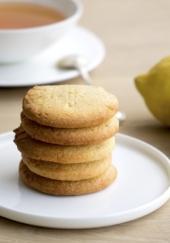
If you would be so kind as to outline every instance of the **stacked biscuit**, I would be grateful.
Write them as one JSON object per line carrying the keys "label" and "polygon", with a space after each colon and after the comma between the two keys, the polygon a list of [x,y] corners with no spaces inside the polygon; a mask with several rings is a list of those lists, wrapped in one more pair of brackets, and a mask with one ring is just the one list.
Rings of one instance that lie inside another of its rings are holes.
{"label": "stacked biscuit", "polygon": [[22,154],[22,159],[19,171],[22,181],[28,186],[44,193],[56,195],[78,195],[95,192],[103,189],[112,183],[116,177],[116,170],[112,163],[112,152],[115,141],[114,136],[118,130],[118,121],[115,116],[118,108],[118,103],[116,97],[101,88],[97,87],[82,85],[62,85],[58,86],[38,86],[30,89],[23,99],[23,110],[21,114],[21,126],[15,130],[15,142],[19,150]]}

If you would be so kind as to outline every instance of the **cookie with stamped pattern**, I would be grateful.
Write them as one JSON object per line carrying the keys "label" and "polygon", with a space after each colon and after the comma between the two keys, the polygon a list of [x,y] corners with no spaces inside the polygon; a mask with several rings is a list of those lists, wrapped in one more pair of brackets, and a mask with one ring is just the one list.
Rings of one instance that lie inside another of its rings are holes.
{"label": "cookie with stamped pattern", "polygon": [[107,121],[117,113],[118,107],[118,102],[116,97],[112,94],[99,87],[84,85],[56,85],[52,86],[36,86],[29,90],[25,96],[23,100],[23,111],[26,117],[42,125],[59,128],[80,128],[96,126],[101,124]]}

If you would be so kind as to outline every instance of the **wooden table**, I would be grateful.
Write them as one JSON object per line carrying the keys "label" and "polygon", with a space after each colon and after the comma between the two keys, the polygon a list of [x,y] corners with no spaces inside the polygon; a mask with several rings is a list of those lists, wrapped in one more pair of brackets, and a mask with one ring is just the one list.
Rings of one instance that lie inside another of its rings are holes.
{"label": "wooden table", "polygon": [[[134,87],[133,77],[138,74],[145,71],[158,60],[162,57],[168,55],[170,51],[170,1],[164,0],[142,0],[125,0],[85,0],[85,13],[80,23],[95,32],[103,39],[107,49],[107,54],[104,63],[92,73],[95,85],[100,85],[116,94],[120,102],[121,109],[127,113],[127,120],[121,128],[121,132],[137,137],[152,144],[160,149],[170,156],[170,130],[163,127],[154,119],[147,109],[141,97]],[[141,243],[145,242],[154,243],[166,243],[170,242],[170,202],[156,212],[139,220],[117,226],[99,229],[83,230],[60,230],[39,228],[16,223],[0,217],[0,243],[25,243],[40,242],[71,243],[90,242],[97,243],[101,242],[130,243]],[[19,88],[15,89],[0,89],[0,132],[8,131],[18,126],[19,122],[19,115],[21,108],[21,100],[28,88]],[[71,82],[81,82],[78,79]]]}

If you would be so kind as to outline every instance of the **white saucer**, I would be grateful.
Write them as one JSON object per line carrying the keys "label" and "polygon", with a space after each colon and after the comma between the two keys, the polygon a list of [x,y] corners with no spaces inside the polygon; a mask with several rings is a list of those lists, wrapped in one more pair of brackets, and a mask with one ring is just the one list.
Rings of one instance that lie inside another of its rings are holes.
{"label": "white saucer", "polygon": [[115,183],[103,191],[89,195],[73,197],[50,196],[39,193],[24,186],[18,179],[18,164],[20,159],[20,155],[13,143],[13,133],[8,133],[0,135],[0,159],[1,163],[0,174],[0,216],[17,221],[33,225],[57,228],[89,228],[106,226],[118,224],[136,219],[148,214],[154,211],[163,205],[170,198],[170,164],[169,160],[164,154],[148,144],[136,139],[120,134],[117,137],[117,146],[113,158],[115,164],[118,170],[118,177]]}
{"label": "white saucer", "polygon": [[58,43],[46,51],[42,54],[31,60],[24,63],[11,64],[7,65],[0,65],[0,87],[5,87],[30,86],[34,85],[41,84],[53,83],[67,80],[78,76],[78,72],[69,70],[70,71],[62,71],[57,68],[57,61],[61,58],[67,55],[72,54],[79,54],[87,58],[88,64],[86,68],[89,71],[95,68],[103,59],[105,55],[105,49],[103,44],[99,38],[91,32],[81,27],[76,27],[71,31]]}

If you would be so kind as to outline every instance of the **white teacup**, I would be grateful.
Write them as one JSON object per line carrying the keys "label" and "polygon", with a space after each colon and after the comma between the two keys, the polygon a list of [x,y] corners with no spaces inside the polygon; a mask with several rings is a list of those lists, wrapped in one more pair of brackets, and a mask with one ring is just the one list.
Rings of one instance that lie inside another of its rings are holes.
{"label": "white teacup", "polygon": [[[43,5],[50,7],[55,8],[60,11],[65,15],[65,19],[59,22],[51,24],[38,27],[27,28],[21,29],[0,29],[0,63],[8,63],[19,62],[27,60],[40,53],[49,47],[56,42],[75,25],[78,21],[81,15],[82,11],[82,3],[78,0],[6,0],[5,2],[22,2],[38,4]],[[5,0],[0,0],[1,3]]]}

